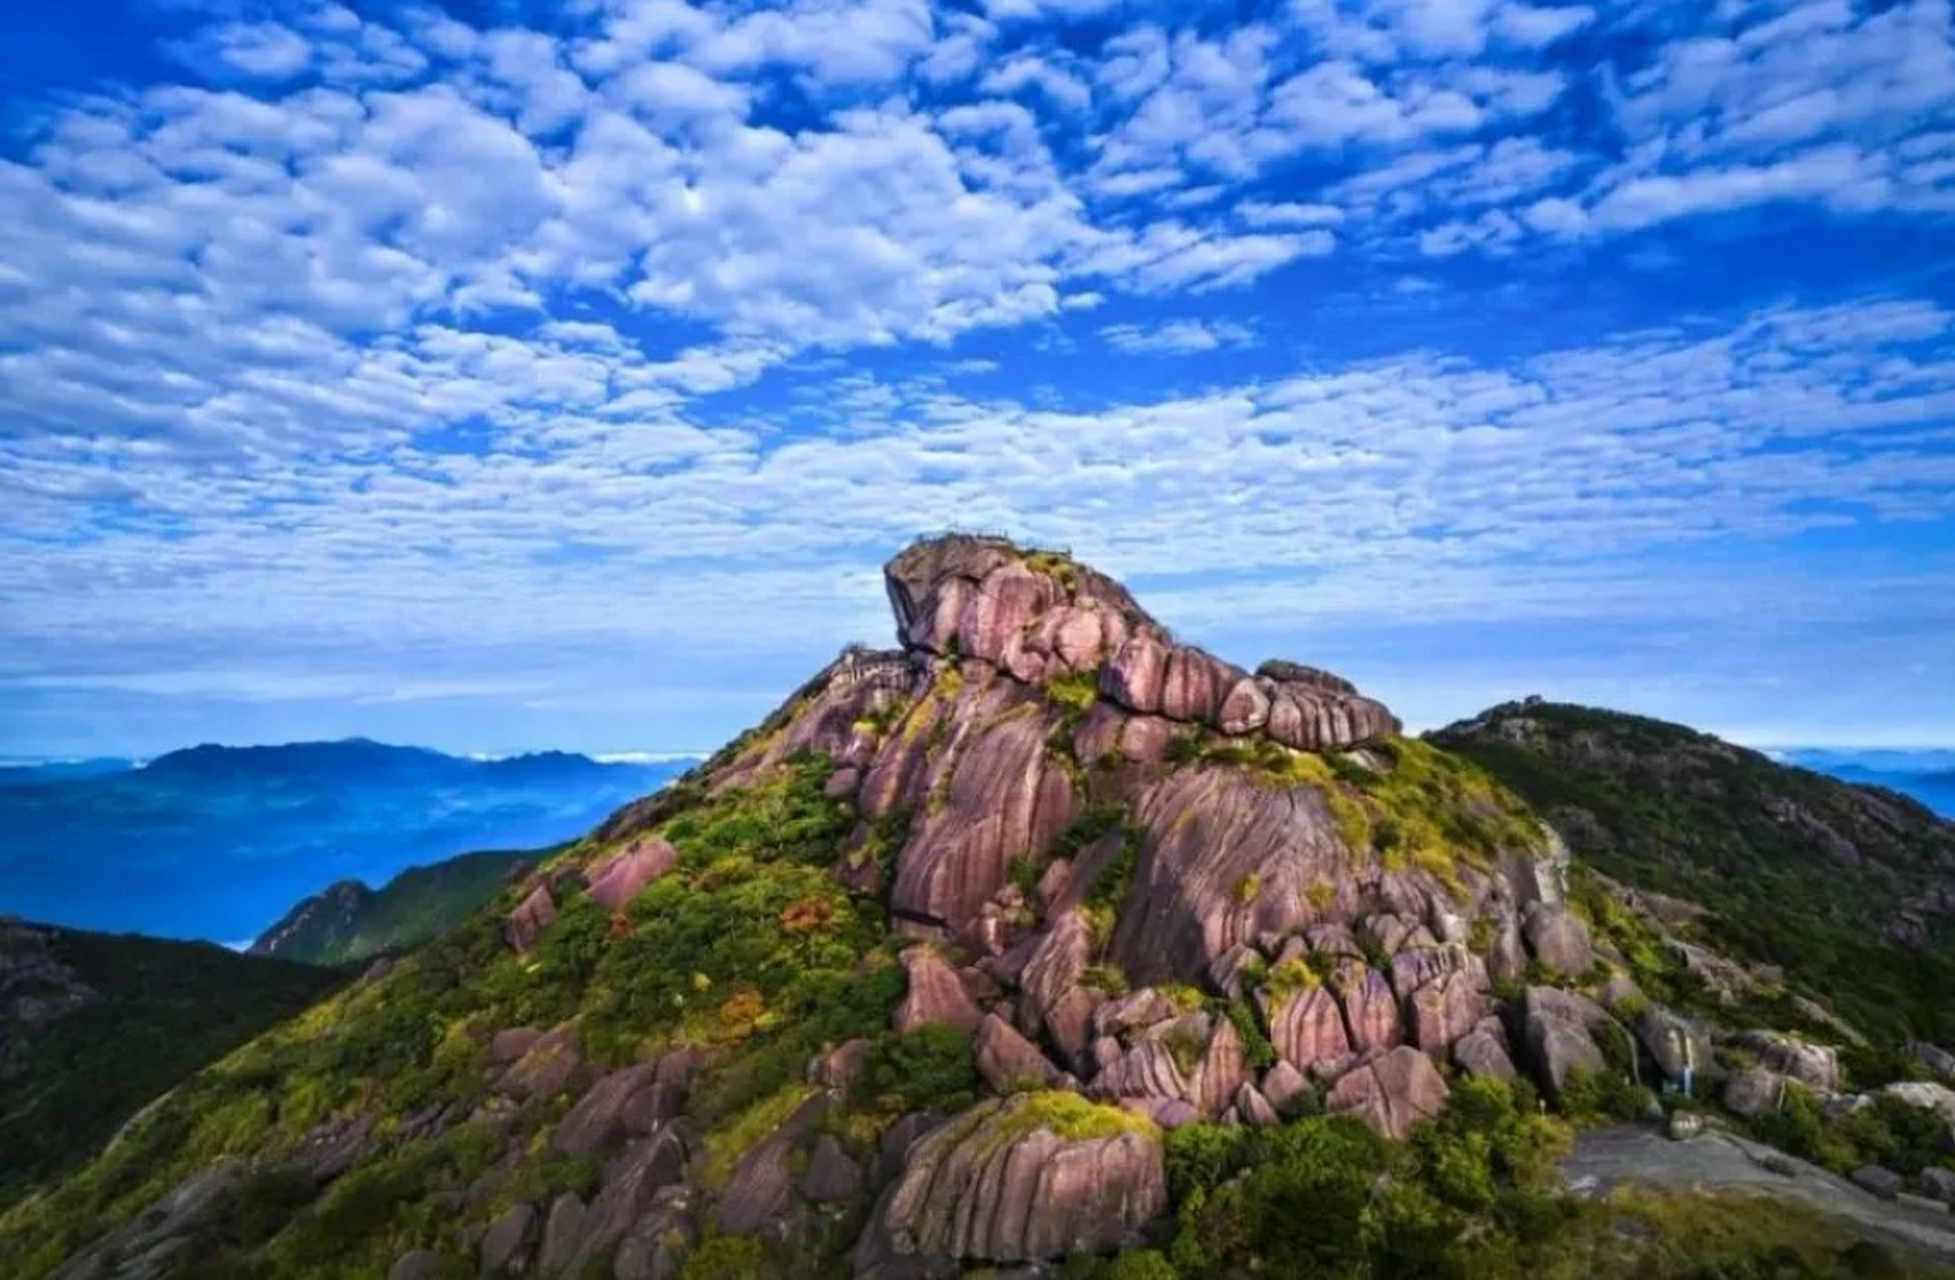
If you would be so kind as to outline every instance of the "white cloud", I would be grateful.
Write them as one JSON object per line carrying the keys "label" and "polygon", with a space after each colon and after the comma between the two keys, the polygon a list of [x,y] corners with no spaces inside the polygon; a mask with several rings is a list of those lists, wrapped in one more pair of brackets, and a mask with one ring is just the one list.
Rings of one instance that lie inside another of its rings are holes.
{"label": "white cloud", "polygon": [[1343,220],[1344,212],[1335,205],[1285,202],[1242,201],[1235,206],[1236,215],[1250,225],[1258,227],[1306,227],[1335,225]]}
{"label": "white cloud", "polygon": [[1205,322],[1181,319],[1152,327],[1133,324],[1108,325],[1100,329],[1100,335],[1107,344],[1126,354],[1188,354],[1251,345],[1257,340],[1254,331],[1247,326],[1231,322]]}
{"label": "white cloud", "polygon": [[260,22],[248,24],[232,24],[218,29],[213,36],[216,56],[229,66],[252,77],[268,80],[286,80],[311,67],[313,56],[311,44],[295,32],[276,23]]}
{"label": "white cloud", "polygon": [[1509,3],[1500,6],[1495,20],[1497,29],[1502,38],[1517,44],[1532,48],[1550,45],[1595,22],[1595,10],[1586,6],[1574,6],[1559,8],[1538,8],[1530,5]]}
{"label": "white cloud", "polygon": [[[1647,609],[1636,576],[1670,548],[1776,538],[1851,518],[1906,522],[1945,512],[1955,386],[1944,312],[1928,302],[1787,307],[1748,320],[1594,338],[1593,317],[1513,307],[1474,324],[1526,357],[1480,358],[1480,329],[1445,328],[1476,255],[1505,256],[1488,302],[1540,279],[1531,250],[1554,240],[1556,272],[1587,281],[1592,247],[1633,234],[1635,261],[1674,272],[1664,227],[1766,203],[1853,221],[1879,212],[1926,242],[1955,202],[1955,80],[1946,1],[1610,10],[1428,0],[1304,0],[1226,29],[1208,12],[1001,0],[978,12],[935,11],[920,0],[805,0],[759,12],[655,0],[593,0],[568,27],[476,29],[426,9],[378,22],[332,7],[278,25],[214,23],[183,55],[207,82],[49,100],[1,167],[0,484],[8,493],[0,572],[22,603],[0,628],[0,665],[42,692],[212,696],[224,677],[297,699],[481,694],[484,634],[620,668],[714,639],[733,656],[782,643],[744,620],[792,610],[800,643],[883,633],[872,561],[921,526],[954,518],[1067,541],[1127,574],[1278,571],[1258,605],[1284,616],[1378,617],[1379,601],[1429,600],[1436,616],[1540,616],[1587,582],[1606,608]],[[1690,607],[1793,610],[1730,576]],[[1076,18],[1127,24],[1096,49],[1056,30]],[[1346,349],[1389,350],[1398,326],[1427,352],[1340,363]],[[530,692],[554,705],[574,696],[554,668]],[[1661,298],[1639,298],[1617,313],[1662,316]]]}

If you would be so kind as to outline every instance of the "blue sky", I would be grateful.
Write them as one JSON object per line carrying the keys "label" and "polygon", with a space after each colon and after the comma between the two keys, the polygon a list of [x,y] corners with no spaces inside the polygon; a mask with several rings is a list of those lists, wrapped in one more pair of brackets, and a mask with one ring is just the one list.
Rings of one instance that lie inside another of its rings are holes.
{"label": "blue sky", "polygon": [[1337,668],[1423,728],[1532,691],[1672,717],[1758,744],[1955,744],[1955,43],[1949,2],[1546,5],[1494,0],[1318,0],[1210,5],[1064,0],[807,0],[776,7],[647,0],[429,5],[73,0],[0,12],[0,755],[148,753],[193,741],[257,742],[361,734],[458,750],[708,748],[760,715],[846,640],[890,637],[878,565],[920,530],[960,524],[1064,545],[1127,581],[1177,632],[1245,665],[1276,654]]}

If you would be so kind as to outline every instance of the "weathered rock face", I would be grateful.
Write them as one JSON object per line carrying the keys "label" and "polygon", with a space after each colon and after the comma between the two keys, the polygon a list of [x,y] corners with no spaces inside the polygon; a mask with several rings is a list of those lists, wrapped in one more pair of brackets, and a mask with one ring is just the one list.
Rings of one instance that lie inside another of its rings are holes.
{"label": "weathered rock face", "polygon": [[[1136,981],[1163,982],[1202,972],[1228,949],[1266,932],[1285,932],[1310,922],[1312,909],[1306,895],[1313,884],[1334,878],[1344,862],[1344,850],[1322,796],[1314,788],[1300,787],[1274,792],[1257,785],[1237,770],[1215,767],[1177,771],[1149,790],[1137,807],[1136,818],[1145,833],[1134,885],[1122,904],[1110,951]],[[1255,876],[1259,892],[1245,904],[1240,889]]]}
{"label": "weathered rock face", "polygon": [[978,1030],[974,1046],[977,1067],[981,1077],[994,1092],[1004,1094],[1030,1085],[1041,1088],[1053,1087],[1061,1082],[1063,1075],[1034,1045],[1002,1018],[995,1013],[985,1016]]}
{"label": "weathered rock face", "polygon": [[[979,918],[983,905],[1006,885],[1010,860],[1029,851],[1044,851],[1074,817],[1076,802],[1069,775],[1045,748],[1047,728],[1039,713],[1043,703],[1034,692],[980,668],[954,696],[919,704],[898,731],[901,736],[870,767],[862,789],[866,808],[898,803],[912,811],[910,837],[899,860],[890,908],[900,916],[966,933]],[[941,735],[942,747],[931,755],[928,744]]]}
{"label": "weathered rock face", "polygon": [[908,982],[905,996],[893,1014],[893,1025],[899,1033],[927,1024],[942,1024],[966,1031],[975,1031],[983,1017],[954,970],[930,947],[918,946],[903,951],[901,958]]}
{"label": "weathered rock face", "polygon": [[1734,1072],[1726,1082],[1722,1094],[1723,1104],[1734,1113],[1748,1118],[1758,1116],[1777,1107],[1785,1083],[1784,1077],[1763,1068],[1747,1067]]}
{"label": "weathered rock face", "polygon": [[1734,1043],[1754,1053],[1760,1066],[1822,1094],[1836,1093],[1839,1087],[1839,1071],[1836,1050],[1829,1046],[1814,1044],[1791,1036],[1763,1030],[1749,1030],[1734,1037]]}
{"label": "weathered rock face", "polygon": [[585,1068],[574,1028],[564,1025],[536,1039],[513,1065],[500,1075],[495,1087],[506,1095],[522,1099],[546,1097],[575,1086],[585,1077]]}
{"label": "weathered rock face", "polygon": [[1409,1046],[1402,1046],[1356,1066],[1338,1079],[1326,1100],[1326,1110],[1334,1114],[1355,1113],[1380,1132],[1397,1139],[1406,1138],[1418,1121],[1438,1115],[1450,1092],[1429,1056]]}
{"label": "weathered rock face", "polygon": [[1018,1262],[1109,1250],[1119,1245],[1167,1207],[1165,1172],[1159,1139],[1141,1127],[1110,1120],[1106,1136],[1064,1139],[1040,1122],[1046,1095],[1027,1094],[982,1105],[919,1141],[910,1150],[906,1169],[882,1205],[857,1257],[859,1269],[884,1257]]}
{"label": "weathered rock face", "polygon": [[608,1153],[634,1133],[645,1134],[677,1115],[683,1105],[687,1080],[693,1062],[691,1054],[681,1049],[654,1061],[622,1069],[602,1078],[586,1092],[558,1124],[552,1138],[552,1147],[565,1156],[588,1157]]}
{"label": "weathered rock face", "polygon": [[666,873],[677,862],[678,854],[672,845],[663,839],[654,836],[643,838],[599,861],[588,872],[587,891],[590,898],[607,911],[615,911],[636,895],[652,880]]}
{"label": "weathered rock face", "polygon": [[533,948],[537,940],[557,915],[557,905],[548,885],[538,884],[532,891],[511,913],[507,921],[505,934],[511,948],[519,953],[526,953]]}
{"label": "weathered rock face", "polygon": [[1276,1001],[1262,1000],[1271,1042],[1282,1061],[1298,1071],[1304,1071],[1321,1063],[1341,1063],[1351,1052],[1351,1043],[1345,1028],[1343,1014],[1333,993],[1327,988],[1319,986],[1295,993]]}
{"label": "weathered rock face", "polygon": [[1572,977],[1581,975],[1593,965],[1595,956],[1585,929],[1577,918],[1564,905],[1530,904],[1525,920],[1524,933],[1530,949],[1543,964],[1561,974]]}
{"label": "weathered rock face", "polygon": [[1529,1055],[1536,1068],[1541,1086],[1557,1096],[1574,1070],[1596,1075],[1606,1069],[1606,1061],[1593,1036],[1612,1024],[1610,1016],[1595,1003],[1579,995],[1554,988],[1530,986],[1524,996],[1524,1036]]}
{"label": "weathered rock face", "polygon": [[789,1160],[796,1147],[811,1133],[833,1101],[828,1095],[817,1093],[805,1100],[788,1118],[741,1157],[717,1203],[717,1219],[720,1230],[733,1234],[751,1233],[781,1216],[790,1203],[796,1179]]}

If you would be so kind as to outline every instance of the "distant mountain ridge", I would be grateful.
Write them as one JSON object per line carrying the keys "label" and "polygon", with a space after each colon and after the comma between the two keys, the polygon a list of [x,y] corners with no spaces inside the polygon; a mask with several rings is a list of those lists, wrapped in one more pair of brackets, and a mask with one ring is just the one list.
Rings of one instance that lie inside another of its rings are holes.
{"label": "distant mountain ridge", "polygon": [[143,766],[64,772],[64,766],[42,766],[0,784],[0,911],[74,927],[226,940],[254,937],[295,903],[337,880],[384,884],[399,872],[475,850],[546,847],[584,830],[620,805],[654,791],[683,768],[683,763],[602,763],[574,753],[551,751],[483,760],[359,739],[245,747],[203,744],[160,755]]}
{"label": "distant mountain ridge", "polygon": [[1878,749],[1794,748],[1773,753],[1778,759],[1852,783],[1879,787],[1908,796],[1946,818],[1955,818],[1955,749],[1904,750],[1900,749]]}
{"label": "distant mountain ridge", "polygon": [[465,854],[436,864],[406,869],[377,890],[356,879],[342,880],[301,902],[249,946],[249,953],[324,965],[350,964],[419,944],[461,920],[494,897],[512,877],[551,852],[541,851],[484,851]]}

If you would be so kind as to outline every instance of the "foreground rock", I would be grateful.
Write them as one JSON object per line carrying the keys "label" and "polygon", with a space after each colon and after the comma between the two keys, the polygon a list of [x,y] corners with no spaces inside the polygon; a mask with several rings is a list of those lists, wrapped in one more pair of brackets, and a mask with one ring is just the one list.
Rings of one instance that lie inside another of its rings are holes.
{"label": "foreground rock", "polygon": [[138,1216],[56,1270],[50,1280],[161,1280],[181,1274],[208,1228],[226,1215],[228,1196],[247,1171],[244,1161],[228,1158],[205,1167],[156,1200]]}
{"label": "foreground rock", "polygon": [[1404,1140],[1418,1122],[1439,1115],[1450,1092],[1430,1058],[1411,1046],[1402,1046],[1347,1072],[1337,1080],[1325,1102],[1326,1110],[1334,1114],[1355,1114],[1386,1136]]}
{"label": "foreground rock", "polygon": [[898,1274],[903,1260],[972,1260],[1010,1263],[1111,1250],[1126,1241],[1168,1206],[1163,1157],[1157,1131],[1145,1120],[1062,1093],[1031,1093],[983,1104],[918,1141],[910,1150],[903,1174],[885,1198],[856,1258],[861,1274]]}

